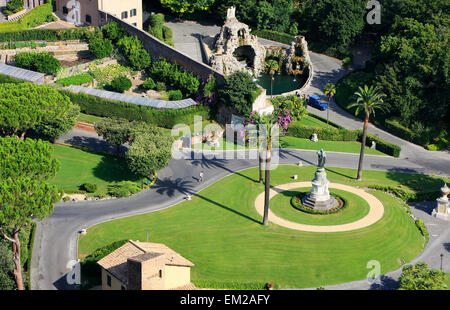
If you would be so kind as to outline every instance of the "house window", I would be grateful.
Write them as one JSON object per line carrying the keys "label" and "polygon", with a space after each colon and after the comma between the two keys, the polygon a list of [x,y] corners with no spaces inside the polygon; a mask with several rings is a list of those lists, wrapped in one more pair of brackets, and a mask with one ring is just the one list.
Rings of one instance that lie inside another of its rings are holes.
{"label": "house window", "polygon": [[86,15],[85,17],[86,23],[92,24],[90,23],[92,23],[92,19],[90,15]]}
{"label": "house window", "polygon": [[123,11],[121,14],[121,18],[124,19],[128,18],[128,11]]}
{"label": "house window", "polygon": [[67,15],[68,13],[68,8],[65,6],[63,6],[62,10],[64,15]]}
{"label": "house window", "polygon": [[137,25],[137,23],[132,23],[132,25],[136,27]]}
{"label": "house window", "polygon": [[159,270],[159,277],[162,278],[162,270]]}
{"label": "house window", "polygon": [[109,275],[107,275],[107,286],[111,287],[111,276]]}
{"label": "house window", "polygon": [[136,16],[137,14],[137,10],[136,9],[132,9],[131,11],[130,9],[130,17]]}

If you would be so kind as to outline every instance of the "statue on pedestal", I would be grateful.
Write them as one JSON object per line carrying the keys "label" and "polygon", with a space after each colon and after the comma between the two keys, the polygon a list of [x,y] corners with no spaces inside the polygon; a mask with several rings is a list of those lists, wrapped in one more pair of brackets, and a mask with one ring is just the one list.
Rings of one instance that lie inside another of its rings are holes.
{"label": "statue on pedestal", "polygon": [[442,197],[436,198],[437,206],[433,211],[432,214],[434,217],[446,220],[450,220],[450,202],[448,198],[449,193],[450,195],[450,190],[447,185],[446,183],[440,190],[441,190]]}
{"label": "statue on pedestal", "polygon": [[324,150],[322,148],[321,150],[317,152],[318,156],[318,167],[319,169],[323,169],[325,165],[326,161],[326,154]]}

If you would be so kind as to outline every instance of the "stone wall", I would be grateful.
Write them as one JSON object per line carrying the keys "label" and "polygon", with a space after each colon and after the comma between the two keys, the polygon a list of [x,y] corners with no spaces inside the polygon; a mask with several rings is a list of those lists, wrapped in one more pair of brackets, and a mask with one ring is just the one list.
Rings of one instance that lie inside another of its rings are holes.
{"label": "stone wall", "polygon": [[194,73],[205,79],[212,73],[220,84],[224,81],[224,75],[215,70],[211,67],[203,63],[201,63],[191,58],[185,54],[168,45],[146,32],[137,28],[118,18],[106,12],[99,10],[101,24],[105,24],[111,21],[116,22],[128,31],[132,35],[137,36],[143,43],[145,48],[150,54],[155,61],[160,57],[164,57],[172,62],[177,63],[182,67],[189,71]]}

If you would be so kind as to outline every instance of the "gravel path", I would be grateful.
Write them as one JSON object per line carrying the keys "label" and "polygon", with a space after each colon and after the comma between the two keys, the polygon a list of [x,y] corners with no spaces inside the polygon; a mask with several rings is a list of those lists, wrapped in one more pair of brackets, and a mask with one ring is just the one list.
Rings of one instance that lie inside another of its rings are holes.
{"label": "gravel path", "polygon": [[[309,225],[292,222],[278,216],[269,209],[268,219],[273,223],[290,229],[302,231],[327,233],[330,232],[340,232],[356,230],[367,227],[379,221],[384,216],[384,205],[374,196],[361,189],[337,183],[330,183],[328,187],[349,192],[358,196],[366,200],[370,208],[369,213],[364,217],[354,222],[340,225],[321,226],[315,225]],[[311,182],[296,182],[294,183],[289,183],[277,186],[271,189],[269,194],[271,199],[278,194],[290,190],[305,187],[311,187]],[[255,199],[255,208],[262,217],[264,213],[264,197],[265,193],[263,192]]]}

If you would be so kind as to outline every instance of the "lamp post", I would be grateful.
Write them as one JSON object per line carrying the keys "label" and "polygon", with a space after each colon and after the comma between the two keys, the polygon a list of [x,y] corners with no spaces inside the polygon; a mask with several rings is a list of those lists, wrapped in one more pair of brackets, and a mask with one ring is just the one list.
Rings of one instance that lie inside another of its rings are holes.
{"label": "lamp post", "polygon": [[271,79],[271,100],[273,97],[273,85],[274,77],[272,74]]}
{"label": "lamp post", "polygon": [[444,255],[442,252],[440,255],[441,260],[440,265],[440,270],[443,271],[443,259]]}

